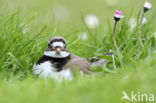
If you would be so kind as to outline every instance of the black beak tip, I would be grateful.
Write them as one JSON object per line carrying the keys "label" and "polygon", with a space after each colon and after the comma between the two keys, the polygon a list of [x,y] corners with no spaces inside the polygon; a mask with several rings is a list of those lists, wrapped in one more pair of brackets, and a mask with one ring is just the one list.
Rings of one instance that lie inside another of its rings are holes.
{"label": "black beak tip", "polygon": [[60,52],[57,52],[57,55],[60,55]]}

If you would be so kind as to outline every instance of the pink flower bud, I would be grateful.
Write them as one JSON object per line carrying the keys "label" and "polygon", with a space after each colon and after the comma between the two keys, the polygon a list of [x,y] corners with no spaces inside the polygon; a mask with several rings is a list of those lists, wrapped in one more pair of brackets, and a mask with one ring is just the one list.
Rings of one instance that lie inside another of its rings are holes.
{"label": "pink flower bud", "polygon": [[152,6],[153,5],[148,2],[145,2],[144,7],[148,9],[150,9]]}
{"label": "pink flower bud", "polygon": [[117,10],[116,11],[114,15],[116,18],[122,18],[125,17],[121,14],[123,14],[121,11]]}
{"label": "pink flower bud", "polygon": [[122,12],[118,10],[117,9],[114,15],[114,19],[117,21],[118,21],[122,18],[124,17]]}

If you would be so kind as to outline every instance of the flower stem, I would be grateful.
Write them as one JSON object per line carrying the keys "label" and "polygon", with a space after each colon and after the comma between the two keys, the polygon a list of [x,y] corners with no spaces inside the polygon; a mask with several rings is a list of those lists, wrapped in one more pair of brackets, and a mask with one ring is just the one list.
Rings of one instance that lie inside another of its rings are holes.
{"label": "flower stem", "polygon": [[122,63],[119,50],[116,42],[115,35],[116,29],[117,21],[115,21],[113,33],[113,40],[115,48],[116,48],[117,54],[118,57],[120,62],[120,66],[122,67]]}
{"label": "flower stem", "polygon": [[142,23],[144,15],[144,11],[143,11],[140,18],[140,25],[142,25]]}

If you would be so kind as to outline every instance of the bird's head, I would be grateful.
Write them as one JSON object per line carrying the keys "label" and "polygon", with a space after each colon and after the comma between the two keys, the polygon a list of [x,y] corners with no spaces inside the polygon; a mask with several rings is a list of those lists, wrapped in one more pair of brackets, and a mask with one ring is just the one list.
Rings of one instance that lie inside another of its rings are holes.
{"label": "bird's head", "polygon": [[44,53],[44,55],[49,56],[55,58],[65,58],[69,56],[70,55],[66,45],[66,41],[63,37],[59,36],[56,36],[52,37],[52,38],[48,40],[48,46]]}

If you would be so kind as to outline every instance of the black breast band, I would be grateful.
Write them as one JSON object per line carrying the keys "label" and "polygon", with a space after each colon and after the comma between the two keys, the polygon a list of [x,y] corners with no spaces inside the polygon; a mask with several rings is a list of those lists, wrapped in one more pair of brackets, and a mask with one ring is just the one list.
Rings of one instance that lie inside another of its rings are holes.
{"label": "black breast band", "polygon": [[58,70],[58,72],[62,70],[62,68],[70,59],[70,54],[68,57],[62,58],[55,58],[43,55],[37,62],[36,64],[40,64],[45,62],[48,61],[52,63],[56,69],[57,72]]}

